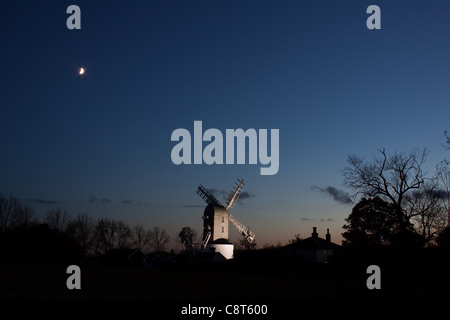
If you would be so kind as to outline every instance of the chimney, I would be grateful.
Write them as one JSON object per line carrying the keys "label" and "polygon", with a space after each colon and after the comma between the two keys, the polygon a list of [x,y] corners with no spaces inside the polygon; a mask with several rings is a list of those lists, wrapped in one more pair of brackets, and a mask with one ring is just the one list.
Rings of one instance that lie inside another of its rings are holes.
{"label": "chimney", "polygon": [[331,236],[329,232],[329,229],[327,228],[326,240],[327,242],[331,242]]}
{"label": "chimney", "polygon": [[316,230],[317,230],[317,227],[313,227],[313,233],[311,234],[313,239],[317,239],[318,238],[318,234]]}

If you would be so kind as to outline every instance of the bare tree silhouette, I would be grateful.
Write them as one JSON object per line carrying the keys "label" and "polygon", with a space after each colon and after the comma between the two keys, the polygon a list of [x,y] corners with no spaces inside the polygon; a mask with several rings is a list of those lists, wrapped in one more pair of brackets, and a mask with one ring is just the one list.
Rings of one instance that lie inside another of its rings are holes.
{"label": "bare tree silhouette", "polygon": [[447,224],[450,225],[450,162],[444,159],[436,166],[436,176],[440,186],[442,195],[441,199],[444,207],[447,214]]}
{"label": "bare tree silhouette", "polygon": [[76,217],[70,221],[66,229],[68,234],[73,238],[80,244],[83,249],[84,255],[88,255],[93,247],[94,241],[94,237],[95,233],[94,232],[95,224],[93,219],[86,213],[79,213]]}
{"label": "bare tree silhouette", "polygon": [[18,221],[18,217],[23,210],[22,206],[19,200],[11,196],[8,198],[0,195],[0,230],[1,232],[5,231],[10,228],[14,227]]}
{"label": "bare tree silhouette", "polygon": [[97,222],[95,229],[95,237],[96,247],[97,253],[104,253],[114,248],[114,241],[116,229],[115,224],[112,219],[106,218],[100,218]]}
{"label": "bare tree silhouette", "polygon": [[157,226],[153,227],[149,232],[149,242],[150,246],[154,249],[155,252],[163,252],[166,247],[170,239],[170,238],[167,232],[163,229]]}
{"label": "bare tree silhouette", "polygon": [[133,227],[133,241],[136,247],[137,247],[143,251],[145,247],[149,245],[150,237],[149,231],[146,230],[145,227],[140,224],[138,224]]}
{"label": "bare tree silhouette", "polygon": [[372,161],[367,161],[360,157],[355,155],[351,155],[347,157],[348,166],[343,170],[344,180],[344,184],[356,192],[351,196],[355,198],[361,195],[371,198],[378,196],[394,205],[397,209],[399,213],[403,211],[403,204],[406,196],[411,192],[420,188],[425,180],[422,167],[429,151],[425,148],[422,150],[415,149],[408,153],[404,152],[398,152],[388,155],[384,149],[380,149],[378,155],[374,157]]}
{"label": "bare tree silhouette", "polygon": [[422,236],[425,243],[427,243],[435,239],[435,237],[446,225],[446,221],[447,219],[445,209],[441,201],[443,195],[435,178],[423,184],[421,188],[410,193],[405,198],[405,213],[408,219],[412,220],[417,230]]}
{"label": "bare tree silhouette", "polygon": [[33,208],[27,205],[26,205],[24,206],[23,206],[17,211],[15,216],[13,220],[13,224],[16,226],[27,226],[31,223],[36,222],[35,218],[34,220],[35,213]]}
{"label": "bare tree silhouette", "polygon": [[70,215],[67,210],[64,210],[60,208],[55,208],[57,209],[52,209],[49,211],[44,219],[44,221],[49,227],[50,228],[59,231],[65,231],[65,230],[67,226],[70,221]]}
{"label": "bare tree silhouette", "polygon": [[121,220],[115,221],[116,225],[116,239],[117,247],[121,249],[129,248],[131,244],[132,236],[131,228],[124,222]]}
{"label": "bare tree silhouette", "polygon": [[96,248],[98,253],[104,253],[112,249],[120,248],[121,249],[125,248],[129,248],[132,240],[131,228],[127,224],[121,220],[118,220],[106,218],[100,218],[97,222],[95,229],[95,234]]}

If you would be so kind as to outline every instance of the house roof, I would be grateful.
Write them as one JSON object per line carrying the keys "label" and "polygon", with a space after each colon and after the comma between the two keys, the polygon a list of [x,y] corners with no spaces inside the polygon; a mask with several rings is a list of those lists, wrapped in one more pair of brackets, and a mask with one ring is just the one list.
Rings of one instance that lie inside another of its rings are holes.
{"label": "house roof", "polygon": [[200,261],[226,261],[227,259],[219,252],[200,252],[195,256],[195,260]]}
{"label": "house roof", "polygon": [[305,239],[294,242],[285,246],[286,248],[297,249],[336,249],[340,248],[340,245],[334,243],[318,237],[310,237]]}

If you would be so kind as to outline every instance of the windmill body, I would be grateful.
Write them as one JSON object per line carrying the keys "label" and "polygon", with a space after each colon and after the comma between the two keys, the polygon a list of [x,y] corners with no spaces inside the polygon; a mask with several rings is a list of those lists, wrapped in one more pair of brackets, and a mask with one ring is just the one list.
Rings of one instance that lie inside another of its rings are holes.
{"label": "windmill body", "polygon": [[203,236],[207,236],[210,231],[211,235],[209,241],[213,242],[222,239],[229,239],[229,222],[228,211],[224,207],[216,206],[210,204],[205,208],[203,216],[204,222],[204,227]]}
{"label": "windmill body", "polygon": [[242,191],[244,184],[244,180],[238,180],[238,181],[230,192],[226,200],[226,206],[222,205],[208,190],[201,185],[198,188],[197,192],[205,201],[208,204],[204,210],[203,219],[203,235],[201,243],[199,245],[201,249],[220,253],[227,259],[232,259],[234,254],[234,246],[229,241],[229,221],[231,221],[235,226],[248,241],[252,242],[255,236],[250,230],[229,214],[228,210],[234,206]]}

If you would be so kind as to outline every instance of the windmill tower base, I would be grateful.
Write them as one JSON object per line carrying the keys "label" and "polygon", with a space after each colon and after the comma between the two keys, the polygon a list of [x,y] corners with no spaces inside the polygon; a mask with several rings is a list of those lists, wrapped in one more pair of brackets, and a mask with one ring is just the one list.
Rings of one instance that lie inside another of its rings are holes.
{"label": "windmill tower base", "polygon": [[222,254],[227,260],[235,258],[234,257],[234,245],[230,243],[211,243],[207,245],[207,247],[209,251]]}

